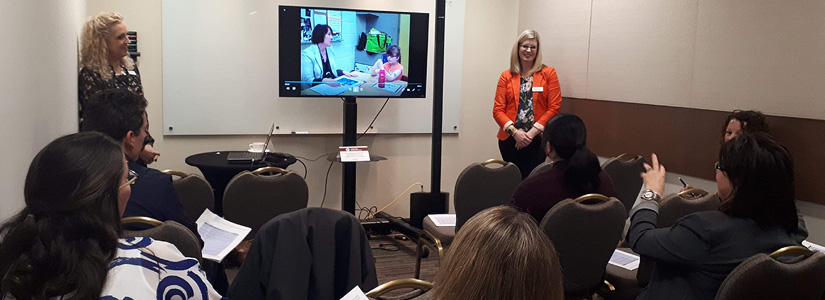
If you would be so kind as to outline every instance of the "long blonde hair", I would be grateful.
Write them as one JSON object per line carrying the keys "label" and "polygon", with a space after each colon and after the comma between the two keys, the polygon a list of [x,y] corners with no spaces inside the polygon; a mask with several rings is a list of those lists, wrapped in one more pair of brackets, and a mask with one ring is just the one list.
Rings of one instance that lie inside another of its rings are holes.
{"label": "long blonde hair", "polygon": [[433,291],[433,299],[563,299],[563,277],[556,251],[549,239],[536,224],[531,216],[507,205],[485,209],[473,217],[460,229],[438,273]]}
{"label": "long blonde hair", "polygon": [[517,40],[512,49],[511,56],[510,69],[511,73],[516,74],[520,74],[522,70],[520,59],[518,51],[521,43],[527,40],[535,40],[537,44],[536,55],[533,66],[529,71],[531,74],[537,72],[543,68],[542,59],[540,38],[538,32],[532,29],[527,29],[520,34]]}
{"label": "long blonde hair", "polygon": [[[115,12],[104,12],[88,19],[83,28],[81,38],[82,46],[80,56],[80,66],[87,68],[99,74],[103,80],[110,80],[112,77],[111,67],[108,61],[108,54],[107,39],[111,33],[112,27],[123,22],[123,17],[119,14]],[[134,63],[128,55],[121,59],[121,64],[128,70],[134,70]]]}

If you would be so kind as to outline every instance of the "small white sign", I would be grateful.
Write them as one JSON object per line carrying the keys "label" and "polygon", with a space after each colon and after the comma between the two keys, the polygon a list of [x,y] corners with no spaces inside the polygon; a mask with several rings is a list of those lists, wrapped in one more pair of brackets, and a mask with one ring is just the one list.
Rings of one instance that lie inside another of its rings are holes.
{"label": "small white sign", "polygon": [[340,162],[351,162],[370,161],[370,158],[368,150],[368,146],[350,146],[348,147],[339,147],[340,157]]}

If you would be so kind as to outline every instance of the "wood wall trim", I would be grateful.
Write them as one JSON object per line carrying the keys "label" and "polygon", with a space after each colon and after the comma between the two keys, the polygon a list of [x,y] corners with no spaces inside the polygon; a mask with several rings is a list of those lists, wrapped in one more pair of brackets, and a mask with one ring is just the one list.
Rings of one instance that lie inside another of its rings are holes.
{"label": "wood wall trim", "polygon": [[[723,124],[729,112],[613,101],[572,98],[564,98],[561,111],[578,115],[584,120],[588,131],[588,146],[596,154],[603,157],[612,157],[624,153],[632,153],[644,155],[649,160],[650,153],[656,153],[668,171],[715,181],[715,171],[713,166],[717,159]],[[825,205],[825,197],[821,197],[818,189],[823,185],[825,170],[825,121],[768,115],[767,119],[774,137],[788,148],[793,156],[795,167],[796,199]]]}

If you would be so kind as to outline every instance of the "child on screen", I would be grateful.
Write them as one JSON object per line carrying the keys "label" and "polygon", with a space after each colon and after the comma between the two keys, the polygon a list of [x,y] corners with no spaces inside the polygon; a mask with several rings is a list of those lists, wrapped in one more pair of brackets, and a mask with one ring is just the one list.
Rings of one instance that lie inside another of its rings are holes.
{"label": "child on screen", "polygon": [[397,45],[392,45],[387,49],[386,53],[387,59],[387,63],[383,63],[382,59],[377,60],[375,64],[371,67],[371,76],[377,76],[381,70],[385,70],[385,81],[390,82],[400,79],[403,72],[404,67],[400,64],[401,56],[400,49]]}

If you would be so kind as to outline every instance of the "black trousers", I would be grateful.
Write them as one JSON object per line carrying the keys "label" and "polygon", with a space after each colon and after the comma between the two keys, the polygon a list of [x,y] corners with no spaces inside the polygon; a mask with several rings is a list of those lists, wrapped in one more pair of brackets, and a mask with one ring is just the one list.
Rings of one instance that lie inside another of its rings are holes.
{"label": "black trousers", "polygon": [[499,140],[499,147],[502,158],[504,161],[511,162],[518,167],[522,175],[522,179],[526,178],[534,168],[546,160],[546,154],[543,148],[542,138],[538,135],[527,147],[517,150],[515,146],[516,142],[512,136],[503,141]]}

